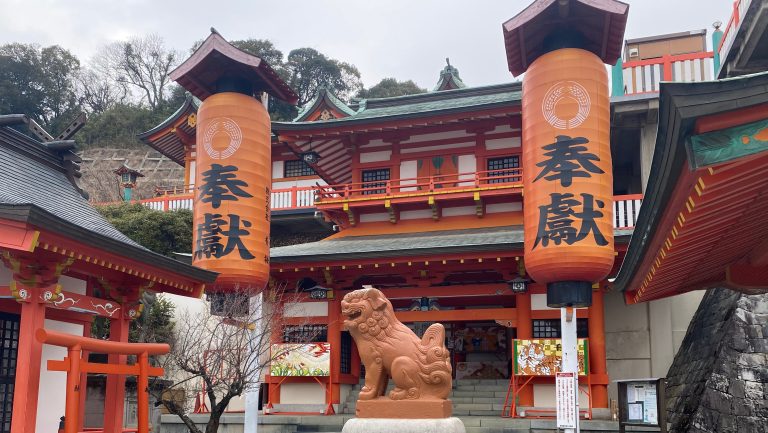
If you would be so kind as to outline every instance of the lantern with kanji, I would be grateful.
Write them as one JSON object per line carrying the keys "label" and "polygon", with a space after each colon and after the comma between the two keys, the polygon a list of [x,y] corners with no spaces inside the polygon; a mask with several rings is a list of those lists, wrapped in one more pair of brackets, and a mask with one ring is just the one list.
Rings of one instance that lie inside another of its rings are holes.
{"label": "lantern with kanji", "polygon": [[269,248],[271,184],[271,142],[270,119],[262,97],[266,93],[295,104],[296,95],[263,60],[234,48],[214,31],[188,60],[171,73],[171,77],[191,93],[203,101],[197,113],[196,162],[193,238],[193,265],[220,273],[216,283],[207,292],[226,292],[234,290],[256,291],[264,288],[269,278]]}
{"label": "lantern with kanji", "polygon": [[612,213],[613,184],[610,145],[610,106],[606,62],[613,63],[619,54],[628,8],[626,4],[611,0],[595,3],[578,0],[556,2],[537,0],[525,10],[504,24],[504,30],[510,71],[517,75],[524,72],[522,99],[522,128],[524,203],[525,263],[529,276],[537,282],[547,284],[547,305],[551,307],[585,307],[591,305],[592,285],[607,277],[613,266],[614,256]]}

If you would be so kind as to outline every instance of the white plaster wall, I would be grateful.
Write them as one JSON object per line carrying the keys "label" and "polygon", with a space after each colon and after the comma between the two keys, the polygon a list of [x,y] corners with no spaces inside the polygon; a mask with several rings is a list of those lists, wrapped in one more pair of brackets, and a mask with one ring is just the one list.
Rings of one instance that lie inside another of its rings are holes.
{"label": "white plaster wall", "polygon": [[284,161],[280,160],[282,161],[273,161],[272,164],[272,178],[275,179],[279,178],[283,178],[284,174]]}
{"label": "white plaster wall", "polygon": [[468,142],[448,144],[437,145],[418,147],[401,149],[401,154],[418,153],[422,152],[443,150],[452,149],[464,148],[465,147],[470,148],[474,148],[476,142],[472,141],[473,142]]}
{"label": "white plaster wall", "polygon": [[547,307],[546,298],[546,294],[531,294],[531,309],[534,310],[560,310],[556,308],[551,308]]}
{"label": "white plaster wall", "polygon": [[447,207],[442,209],[441,212],[443,217],[457,216],[464,215],[472,215],[476,214],[476,207],[472,206],[465,206],[463,207]]}
{"label": "white plaster wall", "polygon": [[316,382],[311,383],[285,383],[280,386],[280,398],[281,404],[325,404],[325,389]]}
{"label": "white plaster wall", "polygon": [[389,221],[389,215],[386,213],[373,213],[369,214],[363,214],[359,216],[360,222],[378,222]]}
{"label": "white plaster wall", "polygon": [[494,139],[489,139],[485,141],[485,146],[487,150],[510,149],[516,148],[521,146],[521,137],[511,137],[510,138]]}
{"label": "white plaster wall", "polygon": [[273,182],[272,186],[273,190],[276,189],[290,188],[294,186],[299,187],[315,186],[317,182],[321,185],[328,185],[321,178],[317,177],[317,178],[304,179],[300,179],[288,181],[277,181]]}
{"label": "white plaster wall", "polygon": [[349,394],[352,389],[353,385],[349,384],[341,384],[339,385],[340,393],[340,400],[338,400],[342,403],[346,401]]}
{"label": "white plaster wall", "polygon": [[[48,345],[44,345],[42,352],[40,383],[36,423],[36,433],[50,433],[58,430],[60,417],[64,415],[65,408],[66,372],[48,371],[47,366],[48,360],[62,360],[67,354],[66,348]],[[83,325],[62,322],[45,319],[44,328],[52,330],[83,336]]]}
{"label": "white plaster wall", "polygon": [[490,204],[486,205],[486,213],[492,213],[511,212],[522,211],[522,202],[510,202],[508,203],[502,203]]}
{"label": "white plaster wall", "polygon": [[472,182],[462,182],[457,185],[460,186],[474,186],[474,174],[477,170],[476,161],[476,156],[473,154],[469,154],[467,155],[460,155],[458,158],[458,166],[457,168],[459,173],[465,173],[459,175],[459,179],[463,180],[464,179],[470,180]]}
{"label": "white plaster wall", "polygon": [[328,302],[298,302],[296,303],[286,303],[284,307],[284,317],[307,317],[328,316]]}
{"label": "white plaster wall", "polygon": [[392,154],[392,150],[387,150],[383,151],[371,152],[364,153],[360,153],[360,162],[363,163],[387,161],[391,158]]}
{"label": "white plaster wall", "polygon": [[[410,160],[408,161],[402,161],[400,167],[400,175],[401,179],[413,179],[411,180],[400,181],[401,185],[415,184],[417,181],[413,178],[417,177],[418,170],[417,166],[419,161],[415,160]],[[401,191],[403,192],[412,191],[416,191],[415,187],[410,188],[402,188]]]}
{"label": "white plaster wall", "polygon": [[401,143],[416,143],[444,139],[455,138],[467,136],[468,137],[473,137],[464,130],[459,130],[457,131],[450,131],[437,133],[423,134],[414,136]]}
{"label": "white plaster wall", "polygon": [[59,279],[59,283],[61,284],[63,291],[84,295],[86,294],[87,281],[67,276],[61,276]]}
{"label": "white plaster wall", "polygon": [[432,218],[432,212],[429,208],[425,210],[419,210],[401,211],[399,215],[400,220],[408,220],[417,219]]}

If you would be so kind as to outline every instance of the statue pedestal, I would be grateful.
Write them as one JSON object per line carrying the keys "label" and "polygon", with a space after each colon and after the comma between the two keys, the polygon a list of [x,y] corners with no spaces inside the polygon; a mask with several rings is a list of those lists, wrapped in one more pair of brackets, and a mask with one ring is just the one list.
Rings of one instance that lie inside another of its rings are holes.
{"label": "statue pedestal", "polygon": [[356,406],[356,417],[360,418],[415,419],[444,419],[450,417],[452,413],[452,404],[450,400],[392,400],[386,397],[380,397],[372,400],[358,400]]}
{"label": "statue pedestal", "polygon": [[342,433],[466,433],[463,423],[459,418],[451,417],[453,418],[431,419],[406,419],[384,418],[354,418],[347,421],[342,428]]}

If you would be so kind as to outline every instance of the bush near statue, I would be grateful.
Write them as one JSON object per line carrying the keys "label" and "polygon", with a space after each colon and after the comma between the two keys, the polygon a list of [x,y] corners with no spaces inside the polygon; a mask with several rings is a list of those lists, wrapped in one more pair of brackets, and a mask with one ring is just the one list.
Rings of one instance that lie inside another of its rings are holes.
{"label": "bush near statue", "polygon": [[[451,403],[447,399],[451,389],[451,368],[449,353],[444,344],[446,334],[442,324],[434,324],[429,327],[422,338],[418,338],[413,331],[400,322],[395,316],[392,305],[382,292],[372,286],[348,293],[343,299],[341,305],[345,325],[356,342],[365,370],[365,384],[361,390],[356,408],[356,416],[363,418],[445,418],[451,415]],[[390,376],[396,386],[388,396],[384,396]]]}

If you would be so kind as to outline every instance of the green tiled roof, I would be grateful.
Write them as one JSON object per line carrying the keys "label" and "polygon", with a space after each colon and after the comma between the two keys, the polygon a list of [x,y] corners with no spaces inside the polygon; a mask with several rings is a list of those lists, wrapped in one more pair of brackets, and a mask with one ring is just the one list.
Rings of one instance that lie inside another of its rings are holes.
{"label": "green tiled roof", "polygon": [[304,122],[273,122],[273,127],[276,131],[285,130],[298,130],[306,128],[316,128],[323,125],[328,125],[354,123],[368,123],[381,120],[416,117],[446,113],[467,111],[502,106],[519,106],[521,98],[521,82],[496,85],[448,90],[444,91],[387,98],[364,99],[359,102],[358,110],[348,117],[324,121]]}

